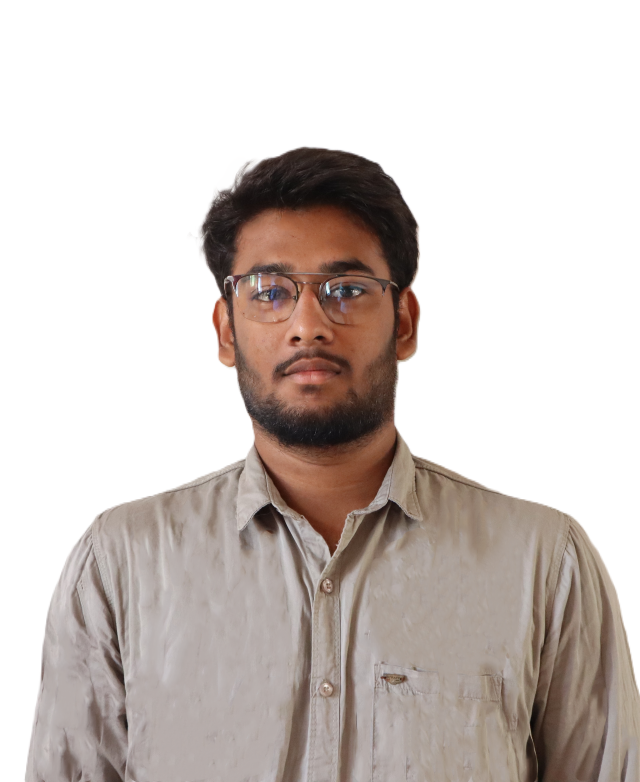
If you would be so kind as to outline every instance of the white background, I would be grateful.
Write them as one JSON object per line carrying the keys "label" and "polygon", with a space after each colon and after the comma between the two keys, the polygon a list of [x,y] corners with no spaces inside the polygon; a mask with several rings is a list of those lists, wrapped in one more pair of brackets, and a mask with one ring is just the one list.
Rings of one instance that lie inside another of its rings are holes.
{"label": "white background", "polygon": [[245,456],[252,437],[233,373],[218,364],[210,315],[217,292],[200,251],[199,227],[216,189],[229,186],[241,165],[303,145],[345,149],[375,159],[396,179],[421,226],[421,265],[415,288],[423,305],[419,354],[401,368],[397,420],[413,452],[501,491],[559,508],[577,517],[600,551],[617,588],[636,666],[640,660],[638,475],[640,470],[638,344],[640,11],[636,2],[580,2],[298,3],[74,3],[10,3],[1,22],[2,122],[1,164],[2,502],[2,712],[2,779],[22,779],[39,681],[41,647],[48,603],[67,554],[97,513],[109,506],[175,486]]}

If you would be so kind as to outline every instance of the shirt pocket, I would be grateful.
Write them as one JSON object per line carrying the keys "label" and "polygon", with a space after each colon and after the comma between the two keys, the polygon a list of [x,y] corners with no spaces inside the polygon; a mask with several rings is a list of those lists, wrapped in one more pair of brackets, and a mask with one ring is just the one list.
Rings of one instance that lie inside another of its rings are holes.
{"label": "shirt pocket", "polygon": [[442,674],[435,672],[380,663],[375,665],[375,682],[373,716],[372,782],[423,782],[427,779],[467,782],[472,775],[474,782],[504,778],[508,782],[508,765],[505,741],[507,724],[502,707],[502,676],[498,674]]}
{"label": "shirt pocket", "polygon": [[378,663],[375,667],[373,710],[372,782],[404,782],[421,779],[425,769],[436,771],[441,767],[427,761],[430,754],[431,760],[441,756],[437,718],[441,693],[440,678],[438,672]]}

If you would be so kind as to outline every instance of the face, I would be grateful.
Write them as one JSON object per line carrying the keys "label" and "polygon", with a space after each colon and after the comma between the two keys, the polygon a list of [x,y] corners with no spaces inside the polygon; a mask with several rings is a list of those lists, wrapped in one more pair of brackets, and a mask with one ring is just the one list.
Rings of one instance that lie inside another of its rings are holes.
{"label": "face", "polygon": [[[226,366],[237,366],[239,383],[249,414],[258,425],[285,444],[327,446],[359,439],[392,419],[397,360],[410,357],[416,348],[417,303],[410,289],[401,292],[397,328],[391,287],[387,288],[374,317],[359,325],[335,324],[327,317],[318,300],[319,285],[303,285],[297,305],[288,319],[277,323],[247,320],[234,305],[232,329],[224,300],[217,302],[214,319],[219,338],[220,359]],[[261,271],[295,273],[311,272],[322,273],[352,272],[390,280],[390,270],[374,235],[336,207],[319,207],[306,210],[267,210],[242,227],[238,239],[233,275]],[[300,282],[313,279],[300,277]]]}

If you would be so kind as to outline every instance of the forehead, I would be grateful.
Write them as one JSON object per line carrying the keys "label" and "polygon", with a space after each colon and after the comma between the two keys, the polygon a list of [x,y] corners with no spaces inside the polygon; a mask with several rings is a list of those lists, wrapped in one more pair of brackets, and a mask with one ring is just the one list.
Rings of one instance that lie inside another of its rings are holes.
{"label": "forehead", "polygon": [[374,275],[383,278],[389,278],[389,269],[375,234],[342,209],[330,206],[321,206],[302,210],[265,210],[242,227],[237,238],[237,249],[233,270],[234,275],[246,273],[254,267],[271,264],[283,264],[298,272],[313,272],[330,262],[356,260],[370,267]]}

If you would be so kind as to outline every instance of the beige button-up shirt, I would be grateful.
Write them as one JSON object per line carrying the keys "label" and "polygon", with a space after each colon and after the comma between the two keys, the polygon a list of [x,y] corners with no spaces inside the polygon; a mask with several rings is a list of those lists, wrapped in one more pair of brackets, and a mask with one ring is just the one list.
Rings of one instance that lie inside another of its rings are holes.
{"label": "beige button-up shirt", "polygon": [[98,517],[70,555],[53,599],[45,637],[42,682],[27,771],[27,782],[407,782],[514,782],[639,781],[640,706],[615,590],[595,549],[575,520],[546,507],[502,495],[412,455],[399,437],[394,460],[371,506],[350,513],[333,557],[321,535],[283,502],[254,449],[244,461],[172,491],[114,508]]}

